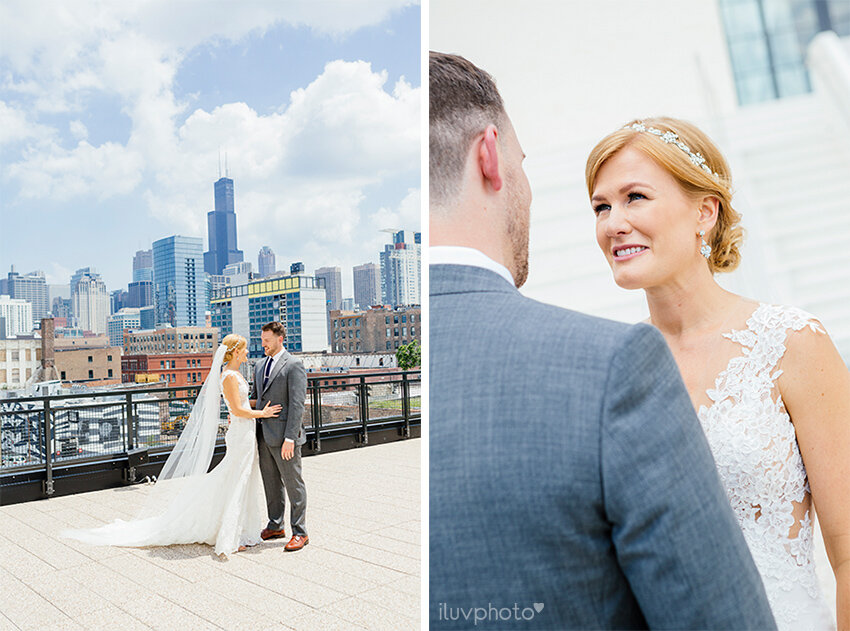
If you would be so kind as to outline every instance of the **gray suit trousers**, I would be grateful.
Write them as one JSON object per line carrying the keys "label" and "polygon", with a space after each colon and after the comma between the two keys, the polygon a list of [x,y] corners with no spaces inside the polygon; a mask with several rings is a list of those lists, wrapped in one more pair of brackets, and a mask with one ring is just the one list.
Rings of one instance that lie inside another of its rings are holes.
{"label": "gray suit trousers", "polygon": [[270,445],[264,440],[262,428],[258,423],[257,436],[260,468],[266,497],[269,515],[268,529],[283,530],[287,494],[291,505],[290,523],[293,535],[307,536],[306,525],[306,490],[302,475],[301,445],[295,444],[293,457],[289,460],[284,460],[281,455],[281,446]]}

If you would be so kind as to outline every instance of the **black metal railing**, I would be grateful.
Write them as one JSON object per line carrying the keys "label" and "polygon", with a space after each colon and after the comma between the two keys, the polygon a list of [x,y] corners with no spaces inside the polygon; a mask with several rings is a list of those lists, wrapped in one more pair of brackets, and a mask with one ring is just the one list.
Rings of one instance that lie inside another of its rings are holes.
{"label": "black metal railing", "polygon": [[[54,470],[92,463],[126,460],[129,452],[142,449],[163,462],[184,426],[200,387],[173,386],[42,396],[0,400],[0,488],[14,478],[23,479],[22,474],[40,473],[45,496],[54,494]],[[381,441],[411,437],[411,427],[419,428],[421,424],[421,373],[417,371],[397,371],[389,373],[312,373],[308,375],[308,389],[302,421],[307,433],[306,455],[319,452],[331,440],[330,450],[369,444],[371,436],[378,436]],[[227,423],[227,411],[222,403],[218,451],[222,449]]]}

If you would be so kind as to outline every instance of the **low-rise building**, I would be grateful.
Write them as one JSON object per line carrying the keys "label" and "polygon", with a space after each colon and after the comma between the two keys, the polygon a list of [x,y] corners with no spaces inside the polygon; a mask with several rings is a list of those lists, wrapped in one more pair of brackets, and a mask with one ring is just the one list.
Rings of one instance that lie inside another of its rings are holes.
{"label": "low-rise building", "polygon": [[54,342],[54,348],[57,350],[64,350],[82,348],[106,348],[110,346],[108,335],[104,335],[76,336],[64,336],[56,335]]}
{"label": "low-rise building", "polygon": [[353,312],[335,311],[330,312],[331,324],[331,344],[333,352],[381,352],[394,351],[401,346],[416,340],[421,341],[421,307],[402,307],[394,309],[387,307],[377,307],[362,311]]}
{"label": "low-rise building", "polygon": [[194,353],[160,353],[124,355],[121,362],[123,379],[124,383],[159,381],[164,381],[169,386],[199,385],[203,383],[210,370],[214,353],[210,351]]}
{"label": "low-rise building", "polygon": [[63,348],[55,347],[55,365],[61,380],[69,382],[87,382],[91,384],[102,385],[122,383],[122,347],[103,347]]}
{"label": "low-rise building", "polygon": [[206,353],[213,354],[219,345],[219,331],[216,327],[182,326],[178,327],[168,327],[150,330],[130,331],[124,334],[124,350],[126,355],[152,355],[169,354]]}
{"label": "low-rise building", "polygon": [[16,338],[0,339],[0,388],[14,389],[22,387],[33,374],[40,365],[41,357],[41,339],[34,336],[21,336]]}

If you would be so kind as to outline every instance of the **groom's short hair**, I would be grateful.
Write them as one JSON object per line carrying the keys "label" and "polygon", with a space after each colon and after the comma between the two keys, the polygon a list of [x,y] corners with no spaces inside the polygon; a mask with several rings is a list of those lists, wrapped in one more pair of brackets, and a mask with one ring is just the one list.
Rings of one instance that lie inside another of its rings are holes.
{"label": "groom's short hair", "polygon": [[432,205],[445,207],[449,201],[460,193],[467,154],[472,142],[490,123],[501,127],[505,119],[505,112],[502,99],[491,76],[461,56],[431,51],[429,57],[429,145],[430,159],[429,163],[430,201]]}
{"label": "groom's short hair", "polygon": [[279,321],[273,321],[263,325],[261,328],[262,331],[268,331],[274,334],[274,335],[282,337],[286,340],[286,335],[285,328]]}

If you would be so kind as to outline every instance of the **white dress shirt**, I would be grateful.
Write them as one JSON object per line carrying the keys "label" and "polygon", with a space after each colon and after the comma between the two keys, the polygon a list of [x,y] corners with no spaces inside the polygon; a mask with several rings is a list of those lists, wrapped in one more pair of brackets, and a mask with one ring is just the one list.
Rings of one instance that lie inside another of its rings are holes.
{"label": "white dress shirt", "polygon": [[507,268],[489,257],[479,250],[473,248],[458,246],[431,246],[428,252],[430,265],[438,265],[443,264],[472,266],[487,269],[497,273],[515,287],[515,281]]}

